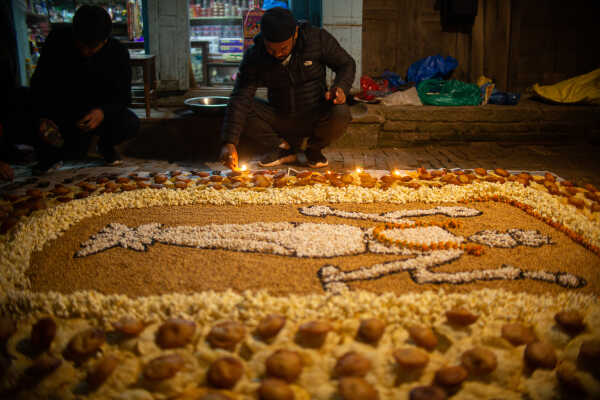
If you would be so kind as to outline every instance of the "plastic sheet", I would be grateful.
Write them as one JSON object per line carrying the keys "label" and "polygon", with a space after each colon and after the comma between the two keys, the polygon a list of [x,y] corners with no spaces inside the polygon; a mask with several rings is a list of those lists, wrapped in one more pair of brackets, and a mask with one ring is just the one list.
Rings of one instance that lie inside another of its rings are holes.
{"label": "plastic sheet", "polygon": [[438,77],[444,77],[454,70],[459,65],[456,59],[450,56],[445,58],[439,54],[434,56],[429,56],[414,63],[409,67],[407,75],[407,81],[412,82],[419,83],[427,79],[430,79]]}
{"label": "plastic sheet", "polygon": [[423,81],[417,85],[417,90],[422,103],[426,105],[447,106],[456,106],[479,105],[481,102],[481,95],[479,87],[475,84],[471,84],[456,80],[450,80],[446,81],[438,79],[429,79]]}
{"label": "plastic sheet", "polygon": [[271,8],[277,7],[281,7],[287,9],[289,9],[288,3],[284,1],[270,0],[265,0],[263,4],[263,5],[262,9],[266,11],[267,10]]}
{"label": "plastic sheet", "polygon": [[533,87],[534,92],[539,96],[545,99],[559,103],[579,103],[600,105],[600,68],[589,73],[565,80],[553,85],[543,86],[536,83]]}

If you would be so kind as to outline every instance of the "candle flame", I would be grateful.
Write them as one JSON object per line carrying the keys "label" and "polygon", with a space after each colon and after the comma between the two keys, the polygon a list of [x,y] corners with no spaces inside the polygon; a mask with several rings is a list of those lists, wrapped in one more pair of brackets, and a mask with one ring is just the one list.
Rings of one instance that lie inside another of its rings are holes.
{"label": "candle flame", "polygon": [[400,175],[400,171],[396,169],[391,173],[395,176],[399,176]]}
{"label": "candle flame", "polygon": [[362,168],[358,167],[357,167],[355,171],[357,172],[355,173],[359,173],[359,174],[363,172]]}
{"label": "candle flame", "polygon": [[247,165],[246,166],[245,164],[241,166],[240,171],[242,172],[247,171],[248,168]]}

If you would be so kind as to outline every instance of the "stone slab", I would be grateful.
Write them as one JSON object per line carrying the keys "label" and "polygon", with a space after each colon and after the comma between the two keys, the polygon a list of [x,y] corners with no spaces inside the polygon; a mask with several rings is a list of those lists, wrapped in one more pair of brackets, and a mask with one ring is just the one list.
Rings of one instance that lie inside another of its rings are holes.
{"label": "stone slab", "polygon": [[471,123],[461,122],[438,122],[388,121],[382,126],[382,131],[397,132],[418,132],[441,133],[453,132],[459,134],[464,131],[477,132],[516,131],[514,132],[531,131],[538,131],[539,127],[539,123],[533,122],[522,122],[510,123],[488,122]]}
{"label": "stone slab", "polygon": [[366,104],[359,103],[350,107],[350,110],[352,115],[352,119],[351,123],[356,124],[376,124],[385,122],[385,118],[381,112],[381,108]]}
{"label": "stone slab", "polygon": [[538,107],[532,106],[525,106],[518,108],[511,106],[504,106],[486,105],[484,106],[448,107],[432,106],[382,106],[382,111],[387,121],[425,121],[448,122],[483,122],[490,121],[507,122],[530,121],[540,120],[542,116],[542,112]]}
{"label": "stone slab", "polygon": [[591,121],[595,122],[596,126],[600,126],[600,107],[596,106],[573,105],[569,106],[559,105],[546,105],[540,108],[541,116],[541,120],[548,121]]}
{"label": "stone slab", "polygon": [[375,148],[378,144],[378,137],[380,129],[380,124],[350,124],[344,135],[333,143],[333,146],[337,148]]}
{"label": "stone slab", "polygon": [[378,140],[378,147],[403,147],[408,145],[423,144],[431,142],[431,134],[427,133],[408,132],[400,134],[396,132],[391,132],[381,131]]}

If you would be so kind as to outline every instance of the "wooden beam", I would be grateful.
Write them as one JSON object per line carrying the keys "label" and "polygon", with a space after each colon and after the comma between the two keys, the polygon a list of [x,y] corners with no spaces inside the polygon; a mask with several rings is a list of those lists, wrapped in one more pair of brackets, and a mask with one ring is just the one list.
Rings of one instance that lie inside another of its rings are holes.
{"label": "wooden beam", "polygon": [[485,7],[485,1],[478,1],[478,10],[471,33],[471,56],[470,79],[471,82],[475,82],[480,76],[484,75],[484,60],[485,56],[484,35]]}
{"label": "wooden beam", "polygon": [[519,81],[518,79],[519,75],[519,55],[521,32],[521,26],[522,4],[520,1],[516,1],[512,4],[511,11],[511,16],[510,43],[507,71],[507,91],[520,91],[525,88],[518,87]]}
{"label": "wooden beam", "polygon": [[498,89],[503,91],[507,89],[510,40],[510,36],[511,0],[487,0],[485,6],[484,43],[485,54],[484,61],[484,74],[494,80]]}

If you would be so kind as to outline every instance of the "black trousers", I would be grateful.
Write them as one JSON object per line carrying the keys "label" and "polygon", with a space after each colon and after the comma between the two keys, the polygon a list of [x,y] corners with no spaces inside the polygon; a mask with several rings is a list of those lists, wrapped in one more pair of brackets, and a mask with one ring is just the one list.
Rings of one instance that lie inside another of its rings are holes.
{"label": "black trousers", "polygon": [[255,98],[248,116],[246,126],[242,136],[270,147],[276,147],[283,138],[293,149],[299,149],[304,139],[308,137],[308,148],[321,149],[329,145],[338,138],[342,136],[351,120],[351,114],[347,104],[335,105],[330,102],[323,102],[314,109],[307,112],[289,115],[280,113],[273,107],[261,100]]}
{"label": "black trousers", "polygon": [[104,120],[95,130],[87,132],[83,132],[77,127],[77,123],[84,115],[74,114],[66,116],[54,121],[57,125],[64,139],[64,146],[59,149],[52,147],[45,143],[40,144],[43,159],[77,159],[85,155],[89,145],[92,135],[99,135],[99,140],[98,145],[101,152],[137,135],[140,125],[139,118],[132,112],[128,108],[116,113],[105,114]]}

